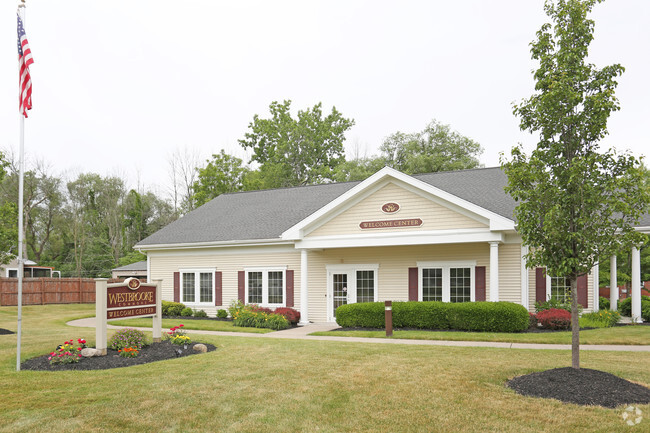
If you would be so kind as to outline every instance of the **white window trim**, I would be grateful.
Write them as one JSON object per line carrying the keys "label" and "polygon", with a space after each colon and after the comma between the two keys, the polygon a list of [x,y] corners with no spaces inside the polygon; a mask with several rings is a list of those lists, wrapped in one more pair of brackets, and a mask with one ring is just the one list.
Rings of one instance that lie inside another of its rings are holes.
{"label": "white window trim", "polygon": [[422,285],[423,269],[437,268],[442,269],[442,302],[450,302],[450,268],[470,268],[470,302],[475,302],[475,273],[476,261],[426,261],[424,262],[417,262],[418,272],[418,301],[422,302],[423,296],[423,289]]}
{"label": "white window trim", "polygon": [[6,268],[6,277],[9,278],[9,275],[10,271],[15,271],[18,276],[18,274],[19,268]]}
{"label": "white window trim", "polygon": [[[191,307],[199,307],[214,306],[216,297],[215,282],[215,276],[216,268],[188,268],[186,269],[179,269],[179,290],[181,303]],[[200,273],[211,273],[212,285],[212,302],[200,302]],[[195,275],[195,299],[198,301],[192,302],[185,302],[183,298],[183,274],[188,274],[193,272]]]}
{"label": "white window trim", "polygon": [[348,304],[357,303],[356,271],[373,271],[374,279],[374,302],[378,302],[378,294],[379,290],[378,281],[378,274],[379,264],[331,264],[326,266],[327,276],[327,313],[328,321],[334,321],[333,302],[333,285],[332,276],[335,274],[348,274]]}
{"label": "white window trim", "polygon": [[[245,279],[244,285],[245,287],[245,303],[248,304],[249,295],[248,291],[249,283],[248,285],[249,276],[249,272],[262,272],[262,303],[256,304],[268,308],[277,308],[286,306],[286,274],[287,266],[270,266],[268,267],[244,267]],[[268,272],[282,272],[283,280],[283,285],[282,289],[283,297],[283,303],[268,303]]]}

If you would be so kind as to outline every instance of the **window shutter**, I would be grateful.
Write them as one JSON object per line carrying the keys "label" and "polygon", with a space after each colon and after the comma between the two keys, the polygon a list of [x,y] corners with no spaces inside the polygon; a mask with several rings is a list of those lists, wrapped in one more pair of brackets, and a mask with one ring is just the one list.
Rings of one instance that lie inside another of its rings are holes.
{"label": "window shutter", "polygon": [[215,280],[215,306],[221,306],[222,304],[222,272],[220,271],[216,271],[214,276]]}
{"label": "window shutter", "polygon": [[577,288],[578,302],[583,308],[587,308],[588,304],[588,278],[586,274],[578,277],[577,280]]}
{"label": "window shutter", "polygon": [[486,266],[475,266],[475,301],[486,301]]}
{"label": "window shutter", "polygon": [[538,267],[536,270],[536,281],[535,285],[536,291],[536,302],[546,302],[546,269],[542,267]]}
{"label": "window shutter", "polygon": [[294,270],[286,270],[286,307],[294,307]]}
{"label": "window shutter", "polygon": [[244,304],[246,303],[245,300],[245,271],[238,271],[238,300]]}
{"label": "window shutter", "polygon": [[174,272],[173,275],[173,298],[174,302],[180,302],[180,273],[178,272]]}
{"label": "window shutter", "polygon": [[408,301],[418,301],[418,268],[417,267],[413,268],[408,268]]}

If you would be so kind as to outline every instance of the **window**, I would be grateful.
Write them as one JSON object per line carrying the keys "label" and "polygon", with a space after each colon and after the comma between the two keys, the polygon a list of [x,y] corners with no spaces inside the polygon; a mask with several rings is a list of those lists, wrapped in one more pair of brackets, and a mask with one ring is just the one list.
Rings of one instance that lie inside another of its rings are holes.
{"label": "window", "polygon": [[215,269],[200,269],[198,270],[180,270],[181,286],[181,302],[189,304],[212,304],[214,301],[214,279]]}
{"label": "window", "polygon": [[464,261],[462,262],[418,262],[419,274],[419,300],[424,301],[465,302],[474,302],[474,270],[476,263],[473,261]]}
{"label": "window", "polygon": [[247,303],[274,306],[284,306],[286,295],[286,277],[285,279],[286,268],[245,268],[246,281],[245,286],[247,291],[246,296]]}
{"label": "window", "polygon": [[558,301],[562,303],[570,303],[571,288],[569,279],[561,277],[550,277],[550,299]]}
{"label": "window", "polygon": [[374,270],[364,270],[356,272],[356,277],[357,295],[356,302],[375,302],[374,275]]}

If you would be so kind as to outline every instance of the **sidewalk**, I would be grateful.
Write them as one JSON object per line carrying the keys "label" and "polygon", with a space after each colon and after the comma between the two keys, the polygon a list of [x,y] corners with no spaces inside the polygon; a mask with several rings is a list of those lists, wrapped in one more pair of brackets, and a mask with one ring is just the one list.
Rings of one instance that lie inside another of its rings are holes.
{"label": "sidewalk", "polygon": [[[571,350],[571,345],[557,344],[505,343],[501,342],[459,341],[427,340],[413,340],[407,339],[385,338],[342,337],[332,336],[311,336],[310,333],[328,331],[338,328],[338,324],[324,323],[314,323],[309,325],[264,334],[237,332],[209,331],[197,330],[187,330],[188,333],[222,336],[237,337],[277,338],[345,342],[388,344],[397,344],[431,346],[478,347],[513,349],[565,350]],[[617,351],[640,352],[650,352],[650,346],[612,345],[590,345],[580,344],[580,351]],[[69,321],[66,325],[78,327],[95,327],[95,317]],[[108,325],[108,329],[119,329],[124,327],[120,326]],[[151,328],[140,327],[135,329],[151,332]]]}

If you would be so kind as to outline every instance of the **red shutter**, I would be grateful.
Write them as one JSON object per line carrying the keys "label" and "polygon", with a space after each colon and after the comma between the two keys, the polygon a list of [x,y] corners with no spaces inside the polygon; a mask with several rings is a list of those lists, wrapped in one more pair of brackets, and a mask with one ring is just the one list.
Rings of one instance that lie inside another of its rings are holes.
{"label": "red shutter", "polygon": [[577,288],[578,302],[583,308],[587,308],[588,304],[588,284],[587,275],[582,275],[577,278]]}
{"label": "red shutter", "polygon": [[417,267],[413,268],[408,268],[408,301],[418,301],[418,268]]}
{"label": "red shutter", "polygon": [[245,271],[238,271],[238,300],[243,303],[245,304]]}
{"label": "red shutter", "polygon": [[486,301],[486,266],[475,266],[475,301]]}
{"label": "red shutter", "polygon": [[178,272],[174,272],[173,275],[173,292],[174,302],[180,302],[180,273]]}
{"label": "red shutter", "polygon": [[222,272],[220,271],[216,271],[215,274],[215,306],[221,306],[222,304]]}
{"label": "red shutter", "polygon": [[286,270],[286,307],[294,307],[294,270]]}
{"label": "red shutter", "polygon": [[546,289],[546,268],[537,267],[536,270],[536,278],[535,282],[536,296],[536,302],[544,302],[547,300]]}

